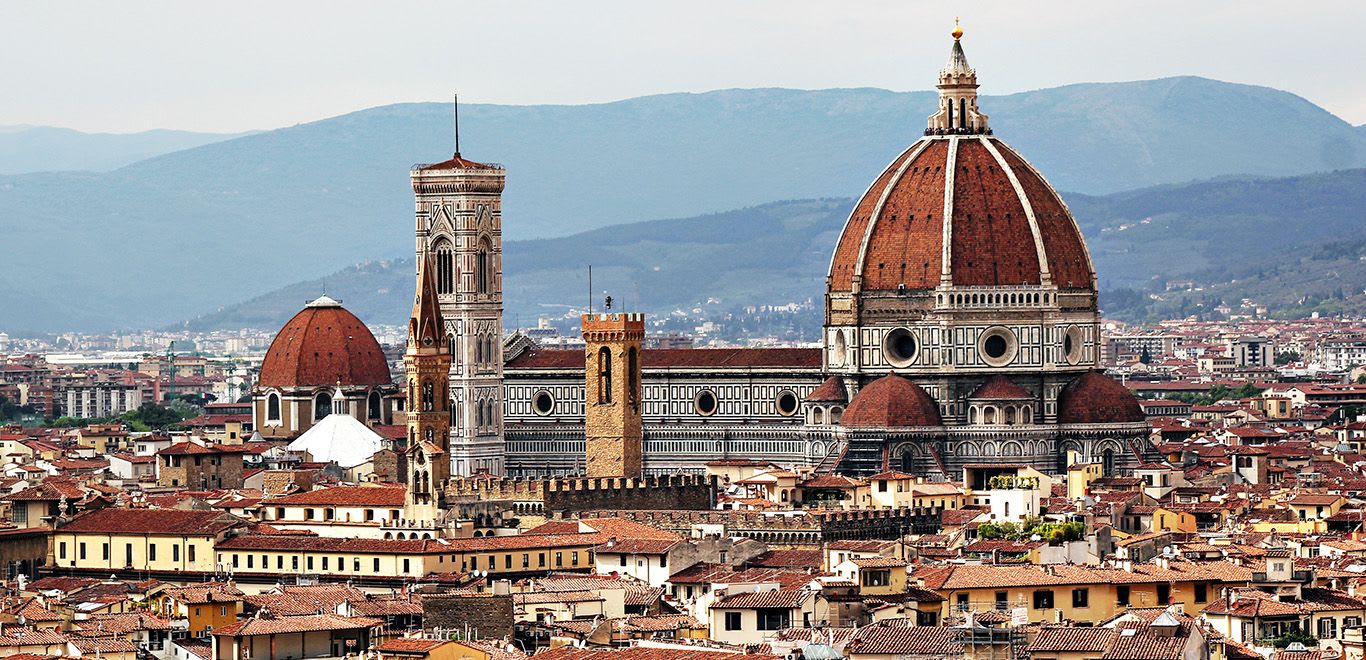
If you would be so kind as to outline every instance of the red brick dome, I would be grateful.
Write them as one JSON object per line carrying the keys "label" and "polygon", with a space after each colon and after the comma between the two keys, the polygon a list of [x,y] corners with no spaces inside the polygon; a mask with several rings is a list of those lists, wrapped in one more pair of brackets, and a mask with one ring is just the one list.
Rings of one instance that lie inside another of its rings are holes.
{"label": "red brick dome", "polygon": [[890,428],[936,426],[942,425],[942,420],[937,403],[924,389],[907,379],[894,373],[889,374],[870,383],[858,391],[846,409],[840,421],[841,425],[852,428]]}
{"label": "red brick dome", "polygon": [[897,157],[873,183],[852,211],[836,247],[829,272],[831,292],[919,290],[935,289],[945,275],[954,285],[973,286],[1039,285],[1048,281],[1062,289],[1095,289],[1094,269],[1079,228],[1058,194],[1031,165],[1002,141],[989,135],[926,136]]}
{"label": "red brick dome", "polygon": [[284,325],[273,341],[262,363],[257,385],[264,387],[303,387],[337,385],[354,386],[391,385],[391,377],[386,359],[380,346],[366,325],[336,301],[324,296],[309,304]]}
{"label": "red brick dome", "polygon": [[996,375],[989,378],[969,395],[968,399],[983,400],[1034,400],[1035,396],[1006,376],[1002,375]]}
{"label": "red brick dome", "polygon": [[1131,391],[1118,382],[1094,370],[1081,375],[1069,382],[1060,392],[1057,399],[1058,413],[1058,422],[1064,424],[1095,424],[1145,422],[1146,417],[1137,399]]}

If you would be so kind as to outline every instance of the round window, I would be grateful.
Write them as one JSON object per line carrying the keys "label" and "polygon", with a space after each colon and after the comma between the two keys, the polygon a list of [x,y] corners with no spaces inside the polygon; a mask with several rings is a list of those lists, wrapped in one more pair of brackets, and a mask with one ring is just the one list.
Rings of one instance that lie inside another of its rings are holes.
{"label": "round window", "polygon": [[1063,340],[1063,350],[1064,358],[1068,364],[1077,364],[1082,359],[1082,332],[1079,326],[1073,325],[1067,328]]}
{"label": "round window", "polygon": [[532,402],[534,412],[539,415],[545,416],[553,412],[555,402],[553,397],[548,391],[540,390],[534,396]]}
{"label": "round window", "polygon": [[994,359],[1000,359],[1005,355],[1008,349],[1008,344],[1004,336],[998,335],[991,335],[984,340],[983,347],[984,351],[987,356]]}
{"label": "round window", "polygon": [[798,406],[798,400],[795,394],[790,391],[784,391],[779,394],[776,402],[779,414],[786,416],[792,416],[797,412]]}
{"label": "round window", "polygon": [[895,328],[885,335],[883,343],[884,354],[888,363],[895,367],[907,367],[915,360],[918,350],[918,343],[914,334],[908,328]]}
{"label": "round window", "polygon": [[708,390],[704,390],[697,395],[695,402],[695,406],[697,413],[703,416],[708,416],[712,415],[717,411],[718,403],[714,393]]}
{"label": "round window", "polygon": [[983,333],[979,341],[979,352],[983,359],[988,365],[998,367],[1007,365],[1015,359],[1019,347],[1015,335],[1008,329],[997,325]]}

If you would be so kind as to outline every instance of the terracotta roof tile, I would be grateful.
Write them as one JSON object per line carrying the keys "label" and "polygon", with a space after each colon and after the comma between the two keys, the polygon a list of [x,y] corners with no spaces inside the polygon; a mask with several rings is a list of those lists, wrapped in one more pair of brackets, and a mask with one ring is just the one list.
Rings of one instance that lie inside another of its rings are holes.
{"label": "terracotta roof tile", "polygon": [[[642,368],[646,370],[677,368],[800,368],[819,369],[822,362],[821,349],[801,348],[706,348],[702,349],[646,349],[641,352]],[[507,363],[507,369],[561,369],[581,371],[584,367],[584,354],[582,350],[564,349],[538,349],[525,352]]]}
{"label": "terracotta roof tile", "polygon": [[405,504],[406,490],[403,486],[332,486],[265,500],[261,504],[268,506],[319,505],[329,506],[386,507],[401,507]]}
{"label": "terracotta roof tile", "polygon": [[798,608],[811,596],[811,592],[803,590],[789,590],[779,589],[775,590],[739,593],[728,595],[716,601],[712,607],[719,609]]}
{"label": "terracotta roof tile", "polygon": [[848,653],[862,655],[911,656],[960,656],[963,652],[963,645],[957,641],[957,630],[946,626],[931,627],[882,623],[872,625],[859,630],[845,647]]}
{"label": "terracotta roof tile", "polygon": [[112,507],[93,511],[78,516],[60,527],[59,532],[78,532],[210,536],[239,525],[245,525],[244,521],[218,511],[190,511],[159,509],[129,509]]}
{"label": "terracotta roof tile", "polygon": [[335,630],[350,630],[360,628],[370,628],[383,625],[384,620],[362,617],[348,617],[332,614],[317,614],[313,615],[291,616],[278,618],[262,617],[252,618],[211,631],[214,636],[252,636]]}

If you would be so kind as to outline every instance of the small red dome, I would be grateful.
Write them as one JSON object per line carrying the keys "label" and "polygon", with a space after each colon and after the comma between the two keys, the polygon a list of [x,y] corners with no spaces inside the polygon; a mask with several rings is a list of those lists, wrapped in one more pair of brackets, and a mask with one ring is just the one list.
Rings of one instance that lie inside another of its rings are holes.
{"label": "small red dome", "polygon": [[263,387],[305,387],[334,385],[355,386],[389,385],[392,381],[387,362],[381,347],[365,324],[335,301],[325,296],[310,303],[285,324],[273,341],[262,363],[257,384]]}
{"label": "small red dome", "polygon": [[870,383],[856,393],[840,420],[842,426],[853,428],[890,428],[940,426],[942,421],[938,405],[924,389],[907,379],[894,373],[889,374]]}
{"label": "small red dome", "polygon": [[1146,417],[1137,399],[1131,391],[1118,382],[1098,372],[1087,372],[1069,382],[1060,392],[1057,399],[1058,411],[1058,422],[1064,424],[1098,424],[1144,422]]}
{"label": "small red dome", "polygon": [[1031,400],[1036,397],[1006,376],[998,374],[989,378],[968,396],[969,399],[982,400]]}
{"label": "small red dome", "polygon": [[[926,290],[939,286],[946,269],[951,284],[971,286],[1041,285],[1046,273],[1050,283],[1064,289],[1095,289],[1094,271],[1080,230],[1059,196],[1037,171],[1005,143],[991,136],[967,136],[951,138],[927,137],[913,145],[890,164],[854,207],[836,247],[830,269],[830,291],[853,292],[856,278],[862,291]],[[950,214],[946,232],[945,212]]]}
{"label": "small red dome", "polygon": [[838,376],[830,376],[820,386],[806,397],[806,401],[816,403],[847,403],[848,399],[843,379]]}

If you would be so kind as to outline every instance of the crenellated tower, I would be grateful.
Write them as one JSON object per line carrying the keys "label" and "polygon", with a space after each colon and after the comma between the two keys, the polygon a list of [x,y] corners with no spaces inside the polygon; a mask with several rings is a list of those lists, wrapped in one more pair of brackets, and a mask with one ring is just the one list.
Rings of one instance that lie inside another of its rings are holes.
{"label": "crenellated tower", "polygon": [[417,290],[408,328],[408,338],[404,359],[408,407],[407,414],[408,443],[407,458],[408,504],[412,506],[437,508],[440,504],[440,495],[450,475],[450,442],[451,420],[449,407],[450,395],[451,346],[437,296],[437,287],[431,258],[419,261]]}
{"label": "crenellated tower", "polygon": [[643,313],[600,313],[582,315],[582,331],[585,342],[585,427],[586,477],[641,477],[643,463],[642,383],[641,348],[645,333]]}
{"label": "crenellated tower", "polygon": [[503,397],[501,243],[501,195],[506,180],[503,167],[466,160],[458,152],[449,161],[413,167],[411,174],[416,206],[416,255],[418,264],[431,260],[432,277],[452,356],[449,373],[450,447],[450,473],[461,476],[484,472],[496,475],[504,474]]}

